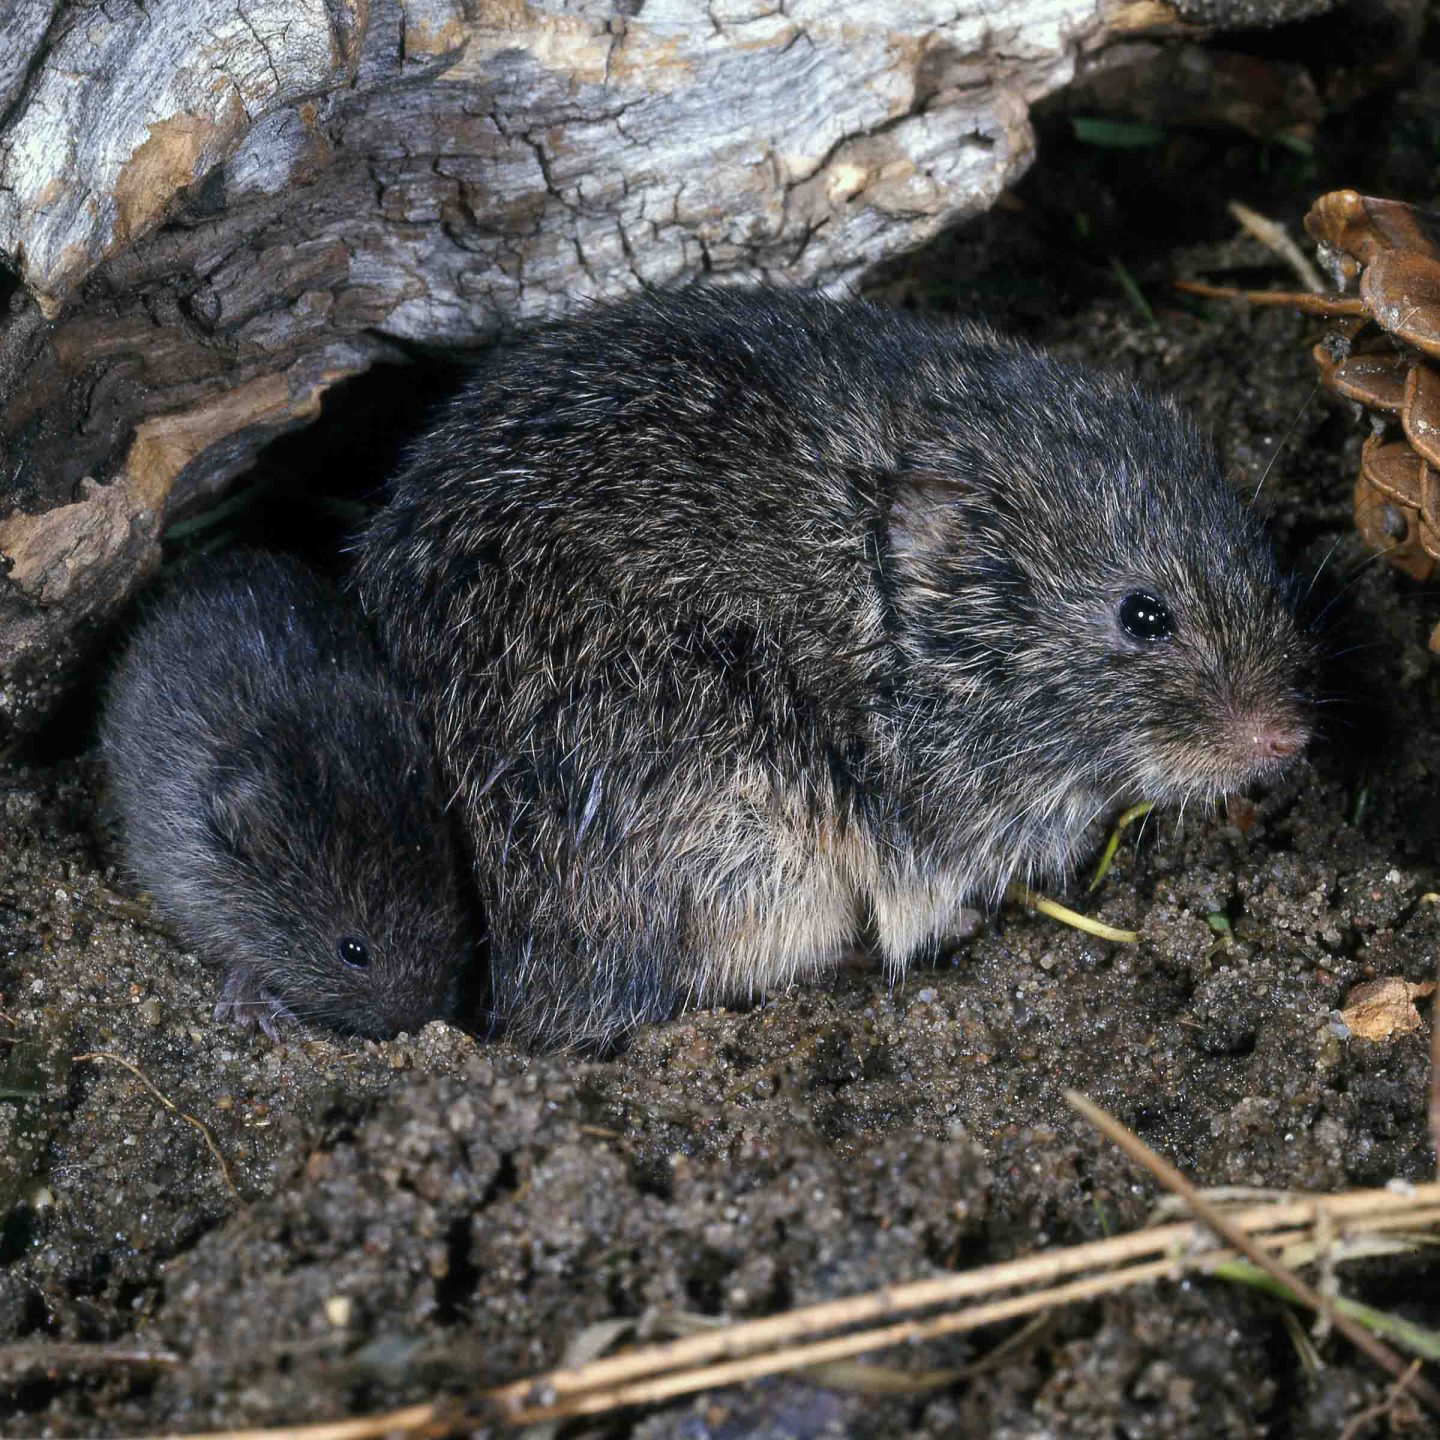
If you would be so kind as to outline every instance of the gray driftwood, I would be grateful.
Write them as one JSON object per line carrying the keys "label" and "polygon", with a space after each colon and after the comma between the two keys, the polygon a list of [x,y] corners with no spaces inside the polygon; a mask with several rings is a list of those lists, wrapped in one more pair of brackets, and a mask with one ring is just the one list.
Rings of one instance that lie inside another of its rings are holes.
{"label": "gray driftwood", "polygon": [[708,272],[840,285],[990,204],[1033,158],[1029,107],[1113,45],[1195,32],[1196,24],[1250,23],[1296,0],[1207,0],[1202,17],[1159,0],[137,0],[0,0],[0,251],[14,275],[0,324],[0,556],[0,733],[33,724],[102,623],[157,565],[162,527],[212,498],[272,438],[313,418],[327,389],[408,341],[463,346],[643,283],[669,284]]}

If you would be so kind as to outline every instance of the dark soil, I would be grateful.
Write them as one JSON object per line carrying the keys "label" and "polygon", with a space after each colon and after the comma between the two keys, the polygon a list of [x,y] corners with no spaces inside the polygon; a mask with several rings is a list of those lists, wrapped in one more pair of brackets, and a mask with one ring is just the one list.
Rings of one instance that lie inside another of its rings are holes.
{"label": "dark soil", "polygon": [[[1368,558],[1351,531],[1349,498],[1363,425],[1315,390],[1308,350],[1318,325],[1281,312],[1175,302],[1167,280],[1180,272],[1290,285],[1266,251],[1232,236],[1223,203],[1236,194],[1295,228],[1307,197],[1340,180],[1381,190],[1398,160],[1360,145],[1372,112],[1322,131],[1308,164],[1236,136],[1172,136],[1164,152],[1087,150],[1056,115],[1014,204],[879,283],[884,299],[943,310],[976,308],[1079,359],[1119,366],[1180,395],[1219,435],[1239,483],[1260,493],[1285,561],[1304,576],[1327,564],[1309,608],[1326,608],[1325,733],[1284,784],[1227,813],[1156,817],[1121,852],[1092,912],[1143,932],[1141,944],[1122,948],[1008,909],[945,960],[893,987],[868,960],[744,1014],[705,1011],[645,1031],[614,1061],[536,1058],[440,1024],[389,1044],[353,1043],[293,1028],[279,1045],[212,1024],[216,977],[154,929],[117,911],[113,844],[98,813],[83,699],[48,751],[0,769],[0,1118],[6,1165],[0,1173],[0,1430],[9,1435],[117,1435],[290,1424],[378,1410],[532,1372],[556,1363],[599,1322],[626,1317],[635,1336],[668,1334],[677,1316],[744,1317],[1115,1232],[1145,1221],[1156,1187],[1067,1110],[1061,1090],[1081,1088],[1203,1184],[1325,1190],[1431,1177],[1436,1168],[1425,1125],[1428,1032],[1358,1041],[1336,1019],[1348,988],[1373,976],[1433,977],[1440,948],[1440,810],[1436,806],[1440,661],[1424,647],[1440,598]],[[616,1418],[577,1433],[662,1440],[755,1437],[1326,1437],[1385,1392],[1385,1379],[1337,1340],[1304,1341],[1274,1303],[1217,1281],[1168,1284],[1060,1313],[975,1377],[926,1394],[887,1395],[787,1378]],[[1347,1292],[1433,1325],[1440,1322],[1440,1260],[1418,1256],[1343,1271]],[[72,1372],[26,1367],[10,1343],[122,1340],[179,1362]],[[930,1368],[980,1362],[1009,1331],[1003,1328],[876,1360],[887,1367]],[[1120,286],[1113,258],[1148,298],[1154,323]]]}

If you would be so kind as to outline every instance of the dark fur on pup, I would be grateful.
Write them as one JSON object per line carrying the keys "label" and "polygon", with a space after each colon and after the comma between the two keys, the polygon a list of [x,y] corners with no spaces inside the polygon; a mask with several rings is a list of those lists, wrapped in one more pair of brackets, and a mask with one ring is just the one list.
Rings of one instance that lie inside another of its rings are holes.
{"label": "dark fur on pup", "polygon": [[604,306],[495,357],[418,447],[363,541],[357,580],[364,605],[428,709],[442,765],[455,788],[489,922],[495,1005],[516,1031],[539,1043],[606,1045],[633,1025],[690,1004],[759,992],[830,967],[868,914],[893,967],[944,936],[961,906],[996,900],[1011,877],[1055,878],[1075,861],[1091,822],[1122,801],[1216,795],[1280,770],[1305,743],[1309,726],[1298,677],[1306,656],[1259,524],[1225,485],[1214,448],[1173,406],[1116,379],[1082,372],[975,326],[941,327],[867,305],[766,290],[703,289]]}
{"label": "dark fur on pup", "polygon": [[224,969],[225,987],[216,1014],[275,1033],[275,1020],[283,1015],[373,1037],[414,1029],[452,1009],[458,969],[468,950],[451,833],[421,718],[392,675],[350,600],[288,558],[241,552],[194,569],[170,587],[144,618],[110,684],[100,735],[113,801],[123,823],[126,867],[195,948]]}

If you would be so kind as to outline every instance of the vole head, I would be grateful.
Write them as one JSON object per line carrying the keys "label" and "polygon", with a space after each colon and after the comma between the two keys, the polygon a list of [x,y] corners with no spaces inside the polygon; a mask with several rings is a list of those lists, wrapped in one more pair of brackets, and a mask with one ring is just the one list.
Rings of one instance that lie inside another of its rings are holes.
{"label": "vole head", "polygon": [[[419,1029],[427,1020],[451,1013],[468,942],[451,838],[429,774],[415,764],[415,746],[394,743],[395,717],[368,716],[366,743],[310,744],[303,732],[228,758],[218,770],[210,801],[210,828],[234,868],[239,925],[228,949],[298,1020],[373,1038]],[[365,773],[356,773],[355,756],[367,755]]]}
{"label": "vole head", "polygon": [[962,376],[939,365],[918,382],[928,394],[892,496],[890,540],[896,600],[906,644],[935,704],[952,714],[955,746],[937,761],[972,776],[977,789],[1007,789],[1040,812],[1138,798],[1162,801],[1229,792],[1282,769],[1305,745],[1311,727],[1300,682],[1310,649],[1298,630],[1259,523],[1226,484],[1214,446],[1173,407],[1118,381],[1087,376],[1018,347],[985,348],[972,354]]}

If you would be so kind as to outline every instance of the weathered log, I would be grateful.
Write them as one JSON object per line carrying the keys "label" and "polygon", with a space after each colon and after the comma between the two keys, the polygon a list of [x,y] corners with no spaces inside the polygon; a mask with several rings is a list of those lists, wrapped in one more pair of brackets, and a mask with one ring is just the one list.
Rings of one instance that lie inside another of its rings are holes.
{"label": "weathered log", "polygon": [[[0,248],[15,277],[0,331],[0,540],[0,734],[33,724],[70,673],[91,632],[156,568],[164,525],[207,502],[275,436],[314,417],[325,390],[408,342],[468,347],[596,297],[712,273],[839,285],[989,205],[1032,159],[1029,106],[1071,79],[1077,60],[1121,39],[1197,33],[1195,15],[1154,0],[302,0],[0,0]],[[1204,0],[1204,26],[1295,13],[1298,0]]]}

